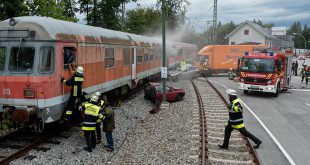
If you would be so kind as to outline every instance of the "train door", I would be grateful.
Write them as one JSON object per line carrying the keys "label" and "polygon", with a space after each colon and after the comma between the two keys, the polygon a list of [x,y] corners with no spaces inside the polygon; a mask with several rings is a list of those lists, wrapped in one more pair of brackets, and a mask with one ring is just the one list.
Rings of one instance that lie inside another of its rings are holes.
{"label": "train door", "polygon": [[131,67],[132,65],[131,70],[131,79],[134,80],[136,79],[136,48],[132,48],[132,56],[131,60],[132,62]]}

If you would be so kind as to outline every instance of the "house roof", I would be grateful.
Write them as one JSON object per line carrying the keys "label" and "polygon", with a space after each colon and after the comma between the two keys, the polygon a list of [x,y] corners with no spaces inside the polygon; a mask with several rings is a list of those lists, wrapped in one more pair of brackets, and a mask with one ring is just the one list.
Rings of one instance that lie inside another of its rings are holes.
{"label": "house roof", "polygon": [[246,25],[248,25],[254,29],[259,33],[268,38],[275,39],[277,38],[275,37],[271,34],[271,30],[270,32],[267,28],[264,28],[257,24],[250,21],[245,21],[225,37],[225,39],[227,39],[232,35],[237,32],[240,28]]}

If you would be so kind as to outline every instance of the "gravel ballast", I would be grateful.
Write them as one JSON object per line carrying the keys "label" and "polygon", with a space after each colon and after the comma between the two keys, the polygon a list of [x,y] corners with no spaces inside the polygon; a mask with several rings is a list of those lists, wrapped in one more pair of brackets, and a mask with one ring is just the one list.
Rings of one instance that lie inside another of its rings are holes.
{"label": "gravel ballast", "polygon": [[189,158],[192,153],[191,149],[193,146],[191,131],[193,126],[192,117],[192,106],[194,102],[197,102],[195,93],[189,80],[181,80],[175,83],[169,82],[168,84],[178,87],[182,87],[186,93],[183,101],[171,103],[169,108],[152,115],[149,112],[154,106],[151,102],[144,99],[142,91],[132,96],[130,100],[126,100],[121,107],[116,107],[115,110],[116,129],[113,133],[115,151],[110,153],[105,150],[103,146],[106,142],[105,137],[105,133],[102,133],[102,141],[91,154],[82,149],[86,146],[84,137],[80,128],[76,127],[71,129],[71,137],[67,139],[58,139],[62,143],[59,145],[47,145],[52,148],[46,152],[32,150],[27,155],[34,155],[37,157],[29,161],[21,158],[10,163],[15,165],[34,164],[72,164],[76,165],[83,164],[167,164],[194,164]]}

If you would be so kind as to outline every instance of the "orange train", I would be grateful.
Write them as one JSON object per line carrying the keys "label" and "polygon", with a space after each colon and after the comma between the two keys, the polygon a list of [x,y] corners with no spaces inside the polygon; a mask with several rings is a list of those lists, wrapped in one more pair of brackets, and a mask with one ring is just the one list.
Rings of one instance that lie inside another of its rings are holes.
{"label": "orange train", "polygon": [[[103,93],[109,92],[118,95],[124,94],[139,84],[143,83],[145,79],[158,75],[162,62],[161,39],[132,34],[79,24],[43,17],[25,16],[27,17],[18,17],[0,22],[0,113],[5,112],[10,112],[12,121],[18,123],[33,123],[40,126],[59,120],[62,116],[67,101],[69,97],[69,87],[63,86],[60,80],[63,75],[67,80],[71,75],[67,65],[73,61],[77,65],[84,67],[84,90],[89,94],[99,91]],[[167,53],[170,67],[174,66],[182,60],[192,60],[197,52],[197,46],[190,44],[168,41],[167,44]],[[77,49],[77,54],[74,58],[70,52],[75,48]]]}

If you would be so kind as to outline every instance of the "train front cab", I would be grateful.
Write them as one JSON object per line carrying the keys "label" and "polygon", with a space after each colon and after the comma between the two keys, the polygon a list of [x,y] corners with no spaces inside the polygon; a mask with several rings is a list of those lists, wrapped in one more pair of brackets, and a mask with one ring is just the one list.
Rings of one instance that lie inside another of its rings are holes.
{"label": "train front cab", "polygon": [[4,114],[8,120],[18,124],[24,123],[38,125],[38,123],[42,124],[52,122],[60,118],[59,113],[53,110],[61,108],[62,97],[60,97],[61,90],[61,86],[57,84],[61,81],[56,74],[60,72],[56,69],[60,67],[56,65],[57,60],[56,55],[55,42],[36,42],[21,38],[22,39],[15,39],[4,41],[0,41],[0,87],[2,90],[0,93],[0,112]]}

